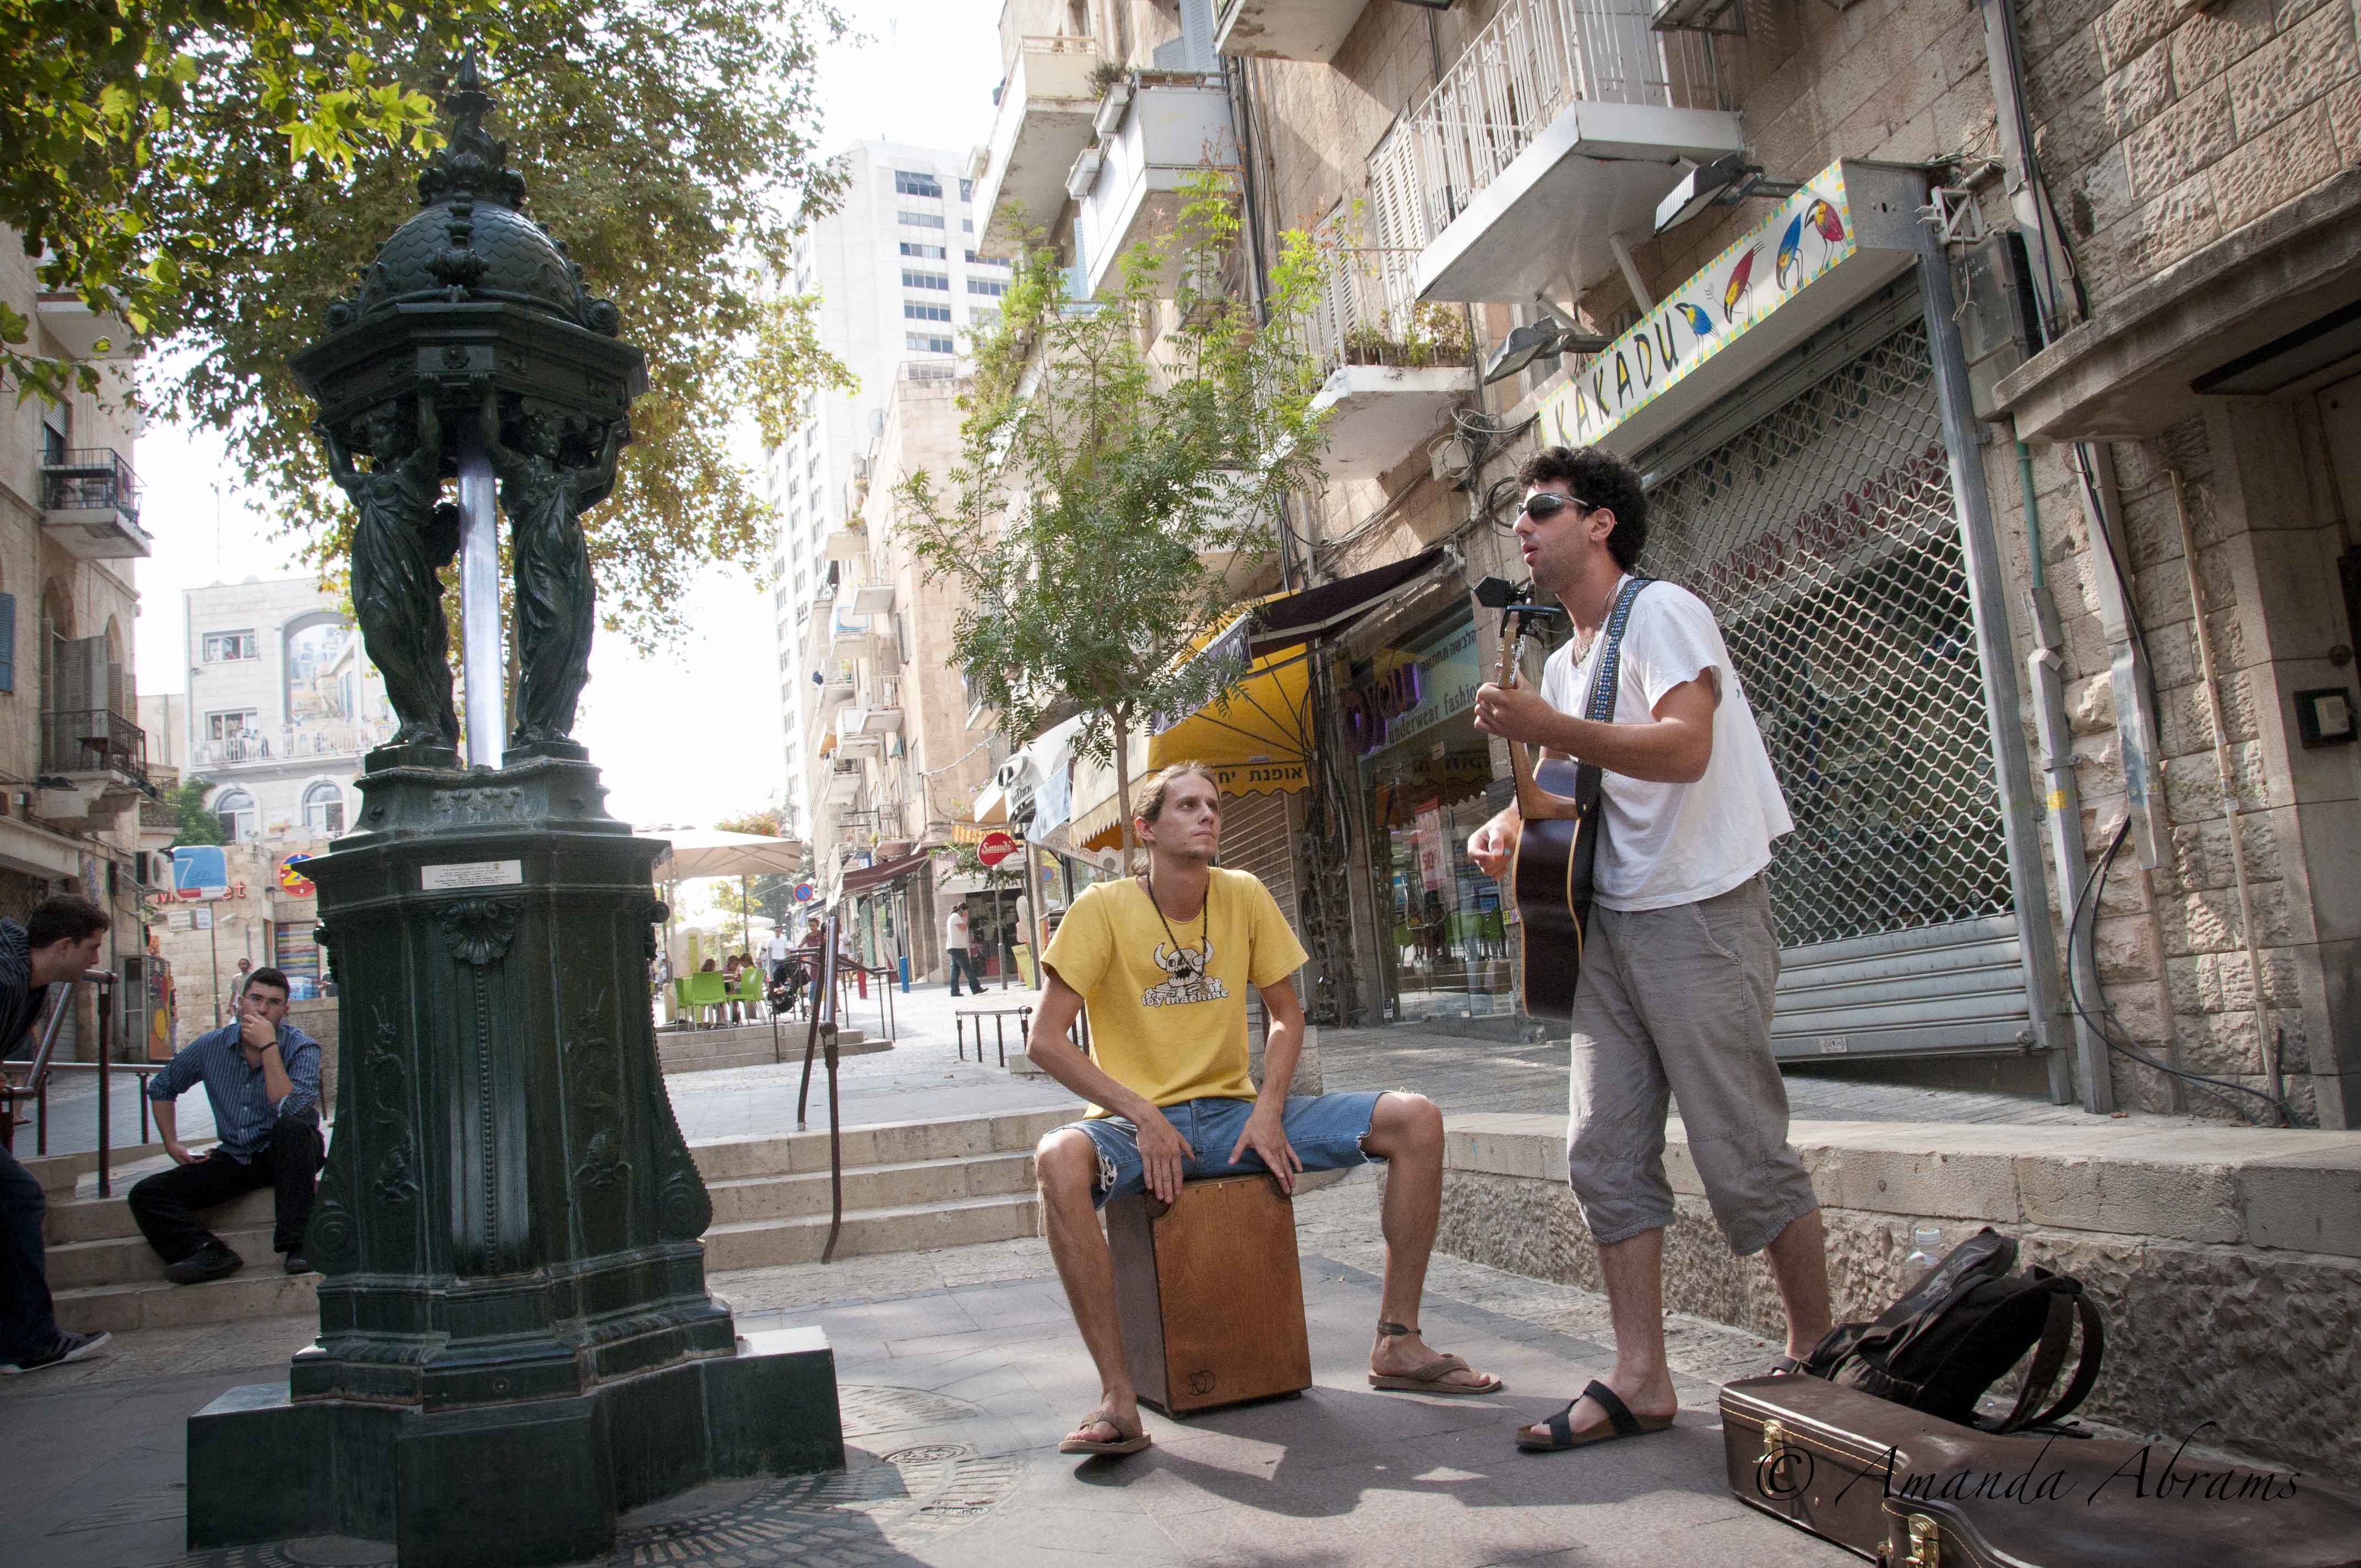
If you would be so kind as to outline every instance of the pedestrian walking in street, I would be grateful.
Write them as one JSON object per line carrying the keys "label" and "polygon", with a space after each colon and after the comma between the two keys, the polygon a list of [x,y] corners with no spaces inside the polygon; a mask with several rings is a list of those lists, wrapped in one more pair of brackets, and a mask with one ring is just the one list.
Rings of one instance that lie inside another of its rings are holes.
{"label": "pedestrian walking in street", "polygon": [[[1663,1161],[1668,1103],[1676,1101],[1711,1208],[1735,1254],[1764,1252],[1786,1316],[1785,1353],[1770,1370],[1793,1373],[1831,1326],[1823,1227],[1811,1180],[1787,1138],[1788,1102],[1768,1035],[1779,956],[1764,880],[1773,840],[1794,826],[1761,735],[1712,611],[1687,588],[1635,576],[1647,529],[1642,477],[1631,465],[1595,448],[1544,447],[1519,476],[1528,493],[1514,529],[1534,583],[1564,603],[1576,636],[1548,659],[1541,689],[1486,684],[1477,693],[1475,724],[1488,733],[1603,770],[1594,910],[1578,954],[1528,953],[1527,963],[1580,962],[1573,1009],[1568,1179],[1598,1250],[1616,1335],[1615,1370],[1547,1420],[1518,1430],[1520,1447],[1556,1451],[1667,1428],[1677,1408],[1661,1321],[1664,1234],[1675,1212]],[[1488,876],[1503,876],[1523,825],[1513,805],[1472,834],[1468,849]],[[1610,658],[1603,721],[1581,717],[1603,661]]]}
{"label": "pedestrian walking in street", "polygon": [[[5,1148],[0,1148],[0,1374],[14,1375],[58,1366],[95,1354],[110,1342],[110,1333],[82,1334],[60,1330],[54,1320],[52,1296],[47,1285],[44,1230],[46,1199],[38,1181]],[[58,895],[37,905],[25,924],[0,918],[0,1050],[13,1046],[29,1032],[40,1015],[49,985],[71,982],[96,963],[111,921],[104,908],[84,898]]]}
{"label": "pedestrian walking in street", "polygon": [[[1444,1119],[1431,1100],[1406,1091],[1288,1095],[1305,1027],[1292,977],[1307,958],[1268,889],[1251,873],[1213,868],[1221,828],[1218,784],[1202,764],[1180,762],[1148,781],[1134,827],[1148,855],[1140,876],[1091,886],[1073,903],[1044,956],[1048,981],[1029,1033],[1027,1056],[1060,1084],[1092,1102],[1089,1116],[1047,1134],[1036,1149],[1037,1177],[1051,1253],[1102,1386],[1099,1406],[1061,1442],[1060,1453],[1118,1455],[1148,1446],[1118,1320],[1112,1255],[1095,1211],[1113,1199],[1145,1190],[1169,1205],[1186,1179],[1268,1171],[1290,1194],[1298,1173],[1388,1161],[1382,1215],[1387,1264],[1368,1373],[1372,1387],[1466,1397],[1500,1391],[1501,1380],[1425,1345],[1417,1324],[1441,1199]],[[1261,1089],[1249,1077],[1247,990],[1259,993],[1268,1023]],[[1066,1036],[1087,1003],[1093,1051],[1088,1057]]]}
{"label": "pedestrian walking in street", "polygon": [[954,905],[945,920],[944,934],[945,951],[950,969],[950,994],[955,998],[961,996],[960,983],[962,975],[966,976],[971,992],[981,994],[983,988],[978,966],[971,950],[971,923],[963,905]]}

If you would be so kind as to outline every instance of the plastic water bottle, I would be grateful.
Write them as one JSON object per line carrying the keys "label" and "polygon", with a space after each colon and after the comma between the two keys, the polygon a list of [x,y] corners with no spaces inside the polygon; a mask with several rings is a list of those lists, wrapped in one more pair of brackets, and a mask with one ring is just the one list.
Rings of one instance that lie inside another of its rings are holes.
{"label": "plastic water bottle", "polygon": [[1913,1249],[1904,1259],[1902,1266],[1902,1284],[1905,1292],[1915,1289],[1941,1261],[1942,1234],[1938,1225],[1923,1224],[1914,1226],[1912,1234]]}

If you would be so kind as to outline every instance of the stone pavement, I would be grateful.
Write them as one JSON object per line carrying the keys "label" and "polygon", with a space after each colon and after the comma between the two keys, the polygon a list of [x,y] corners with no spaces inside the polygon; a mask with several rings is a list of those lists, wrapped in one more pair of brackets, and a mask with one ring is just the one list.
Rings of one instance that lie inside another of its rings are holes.
{"label": "stone pavement", "polygon": [[[1041,1243],[1027,1241],[715,1277],[747,1328],[818,1321],[837,1352],[850,1468],[835,1475],[716,1485],[627,1518],[613,1563],[998,1565],[1100,1562],[1318,1565],[1708,1563],[1841,1565],[1847,1555],[1741,1507],[1722,1487],[1714,1384],[1763,1365],[1771,1346],[1720,1326],[1677,1319],[1672,1328],[1685,1414],[1670,1434],[1568,1455],[1525,1455],[1511,1446],[1512,1425],[1545,1414],[1608,1365],[1599,1306],[1576,1292],[1438,1257],[1422,1320],[1433,1340],[1508,1379],[1505,1396],[1469,1401],[1372,1392],[1362,1379],[1377,1304],[1376,1179],[1368,1170],[1298,1203],[1316,1386],[1307,1396],[1173,1420],[1148,1415],[1156,1447],[1117,1463],[1063,1458],[1053,1448],[1097,1392]],[[0,1563],[11,1568],[246,1568],[392,1563],[390,1549],[364,1541],[313,1540],[185,1556],[181,1549],[184,1418],[226,1387],[284,1376],[285,1357],[311,1337],[307,1320],[121,1335],[111,1357],[0,1385],[0,1452],[9,1455],[10,1484],[0,1491]]]}

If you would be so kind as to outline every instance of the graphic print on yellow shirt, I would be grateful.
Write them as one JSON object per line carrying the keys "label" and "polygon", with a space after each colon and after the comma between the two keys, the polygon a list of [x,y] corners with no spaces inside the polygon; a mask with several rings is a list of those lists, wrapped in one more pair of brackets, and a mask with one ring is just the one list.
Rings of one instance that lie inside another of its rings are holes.
{"label": "graphic print on yellow shirt", "polygon": [[1160,1107],[1202,1097],[1253,1098],[1246,998],[1249,992],[1286,980],[1307,957],[1264,884],[1247,872],[1212,870],[1204,915],[1168,927],[1137,879],[1093,885],[1075,900],[1044,956],[1045,964],[1084,998],[1096,1060],[1111,1076]]}

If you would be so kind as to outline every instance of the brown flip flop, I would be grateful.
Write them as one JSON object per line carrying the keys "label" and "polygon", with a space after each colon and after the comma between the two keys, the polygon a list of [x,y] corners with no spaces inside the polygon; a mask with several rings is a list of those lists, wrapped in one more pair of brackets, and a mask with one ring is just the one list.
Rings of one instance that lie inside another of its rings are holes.
{"label": "brown flip flop", "polygon": [[1077,1431],[1085,1431],[1102,1422],[1118,1434],[1118,1441],[1103,1442],[1071,1437],[1061,1442],[1059,1448],[1060,1453],[1110,1457],[1127,1455],[1143,1450],[1152,1442],[1142,1423],[1130,1435],[1124,1435],[1124,1427],[1104,1409],[1093,1412],[1078,1422]]}
{"label": "brown flip flop", "polygon": [[1548,1442],[1533,1440],[1522,1426],[1516,1430],[1517,1447],[1524,1451],[1541,1453],[1559,1452],[1671,1429],[1675,1416],[1636,1416],[1610,1388],[1595,1379],[1582,1392],[1608,1413],[1609,1422],[1573,1431],[1568,1417],[1578,1399],[1568,1402],[1565,1407],[1541,1423],[1550,1434]]}
{"label": "brown flip flop", "polygon": [[1506,1384],[1495,1376],[1485,1374],[1481,1384],[1455,1385],[1440,1381],[1453,1372],[1475,1370],[1457,1354],[1444,1354],[1404,1375],[1370,1372],[1367,1380],[1371,1387],[1383,1390],[1410,1391],[1449,1396],[1482,1396],[1501,1392]]}

